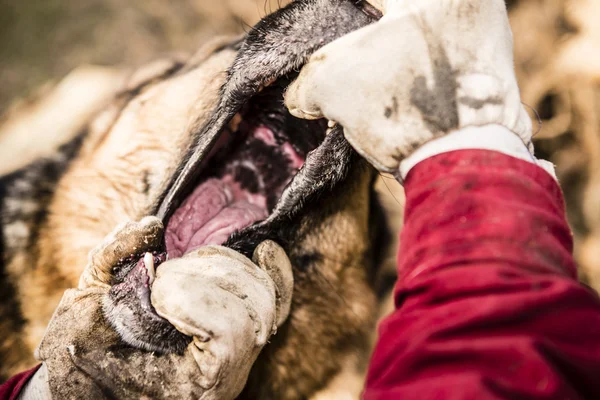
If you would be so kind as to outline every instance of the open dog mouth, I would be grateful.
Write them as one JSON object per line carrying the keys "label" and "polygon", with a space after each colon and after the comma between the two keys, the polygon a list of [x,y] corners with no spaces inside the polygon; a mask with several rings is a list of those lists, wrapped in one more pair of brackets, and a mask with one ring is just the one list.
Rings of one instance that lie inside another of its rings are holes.
{"label": "open dog mouth", "polygon": [[[200,247],[213,244],[228,246],[240,251],[253,249],[257,232],[280,218],[289,218],[304,206],[311,196],[343,179],[351,149],[338,128],[330,135],[326,135],[328,122],[300,120],[290,115],[283,103],[283,93],[293,77],[314,51],[336,38],[368,24],[374,20],[371,9],[358,7],[352,0],[299,0],[267,17],[252,29],[242,43],[222,91],[220,103],[199,134],[195,143],[159,204],[156,215],[165,222],[164,248],[158,249],[151,255],[136,255],[122,264],[104,305],[105,315],[128,344],[147,350],[163,352],[182,352],[191,339],[176,330],[169,322],[157,315],[150,302],[150,289],[157,267],[168,259],[178,258]],[[323,165],[323,159],[332,160],[328,165]]]}
{"label": "open dog mouth", "polygon": [[[174,209],[165,227],[165,247],[145,256],[137,255],[124,262],[124,266],[117,275],[117,281],[110,291],[111,307],[119,307],[121,317],[131,312],[131,301],[139,302],[140,308],[130,315],[126,321],[122,318],[113,318],[112,322],[126,340],[132,344],[152,351],[163,351],[174,348],[181,351],[190,341],[156,313],[150,302],[150,288],[160,264],[168,260],[178,258],[203,246],[224,244],[233,234],[264,220],[272,213],[282,194],[303,165],[308,154],[322,143],[328,126],[325,120],[310,121],[297,119],[288,112],[283,104],[283,93],[289,82],[287,78],[282,78],[251,98],[223,129],[210,153],[196,167],[199,173],[189,194],[181,196],[180,205]],[[153,338],[156,332],[160,332],[162,337],[159,344]],[[146,331],[143,326],[150,327],[150,321],[154,329]],[[136,320],[145,322],[137,324],[130,324]]]}
{"label": "open dog mouth", "polygon": [[209,157],[200,164],[201,175],[198,184],[171,216],[166,227],[165,237],[166,249],[169,259],[181,256],[202,246],[213,244],[222,245],[233,233],[264,219],[272,212],[284,189],[302,166],[309,151],[317,147],[324,138],[326,126],[324,121],[304,121],[292,117],[283,106],[283,90],[288,84],[288,79],[281,79],[254,96],[234,117],[229,125],[223,130]]}

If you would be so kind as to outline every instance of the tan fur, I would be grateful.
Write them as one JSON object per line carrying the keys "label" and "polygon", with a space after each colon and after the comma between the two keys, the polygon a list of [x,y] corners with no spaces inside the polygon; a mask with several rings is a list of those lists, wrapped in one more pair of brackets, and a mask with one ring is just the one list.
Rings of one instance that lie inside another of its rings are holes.
{"label": "tan fur", "polygon": [[[235,51],[226,50],[212,56],[199,67],[179,76],[154,82],[150,79],[139,80],[137,85],[143,87],[142,92],[121,108],[124,94],[91,124],[91,131],[77,159],[59,183],[50,208],[47,222],[40,232],[37,257],[21,254],[14,258],[7,268],[11,276],[18,277],[17,287],[23,314],[27,322],[24,344],[26,348],[22,353],[31,354],[40,341],[52,313],[66,288],[75,287],[87,260],[88,252],[102,240],[117,224],[130,220],[136,220],[147,214],[152,203],[165,186],[190,142],[199,118],[206,118],[215,106],[226,69],[235,57]],[[11,373],[35,362],[30,356],[28,360],[12,365]],[[149,191],[144,193],[144,174],[148,174]],[[215,44],[208,44],[212,50]]]}
{"label": "tan fur", "polygon": [[321,253],[322,261],[315,263],[312,269],[304,273],[296,273],[293,299],[288,329],[295,333],[287,336],[284,344],[277,343],[283,336],[276,336],[272,339],[275,346],[265,348],[256,364],[260,372],[250,378],[260,381],[256,385],[278,394],[278,399],[294,399],[307,397],[314,394],[337,375],[342,372],[343,360],[352,355],[363,362],[355,367],[359,370],[365,367],[369,352],[369,333],[373,330],[376,316],[377,304],[366,275],[370,265],[368,228],[369,206],[368,200],[372,171],[365,166],[358,168],[335,199],[330,199],[314,209],[305,219],[319,222],[316,227],[311,222],[310,231],[302,224],[298,229],[307,236],[290,251],[291,261],[299,254]]}
{"label": "tan fur", "polygon": [[[18,103],[0,118],[0,174],[8,173],[24,166],[40,157],[51,155],[59,145],[69,140],[84,126],[89,122],[90,118],[109,102],[122,83],[125,72],[115,68],[92,66],[81,66],[73,71],[55,86],[47,85],[34,97]],[[57,118],[57,110],[65,117]]]}
{"label": "tan fur", "polygon": [[[89,126],[89,134],[77,158],[60,181],[50,205],[48,219],[41,229],[35,254],[18,254],[7,268],[16,282],[23,314],[27,322],[24,335],[2,343],[3,347],[16,344],[18,348],[4,364],[13,373],[35,363],[30,356],[42,337],[46,326],[65,289],[76,286],[90,251],[118,224],[147,215],[153,203],[163,190],[193,138],[193,134],[214,109],[227,69],[236,54],[233,50],[214,51],[230,39],[220,39],[207,45],[179,69],[177,62],[155,63],[132,76],[127,87]],[[370,263],[369,201],[373,175],[373,170],[364,163],[355,168],[335,199],[325,199],[320,206],[310,211],[298,228],[301,238],[290,251],[290,258],[317,252],[322,258],[311,264],[311,271],[297,271],[291,317],[261,354],[248,381],[256,393],[277,393],[281,399],[312,396],[322,389],[339,374],[361,376],[368,359],[371,336],[377,316],[377,302],[367,274]],[[346,393],[356,397],[359,385],[352,385]]]}

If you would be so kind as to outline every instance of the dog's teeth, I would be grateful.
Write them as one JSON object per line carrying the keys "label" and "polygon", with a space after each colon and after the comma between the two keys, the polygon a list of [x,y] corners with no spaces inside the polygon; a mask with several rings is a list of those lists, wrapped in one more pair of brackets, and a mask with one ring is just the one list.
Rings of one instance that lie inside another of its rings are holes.
{"label": "dog's teeth", "polygon": [[328,123],[328,127],[326,131],[326,135],[327,135],[332,132],[335,127],[337,126],[337,122],[336,122],[329,120]]}
{"label": "dog's teeth", "polygon": [[146,252],[144,258],[144,263],[148,272],[149,280],[149,284],[152,284],[155,278],[155,273],[154,258],[152,254],[148,252]]}

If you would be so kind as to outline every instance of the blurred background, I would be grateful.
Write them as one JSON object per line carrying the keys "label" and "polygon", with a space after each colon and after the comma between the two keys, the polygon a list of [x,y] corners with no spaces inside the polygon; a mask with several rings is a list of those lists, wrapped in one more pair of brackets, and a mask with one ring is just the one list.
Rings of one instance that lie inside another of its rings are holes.
{"label": "blurred background", "polygon": [[[76,130],[113,94],[131,68],[173,52],[192,52],[210,38],[219,35],[244,32],[260,18],[288,2],[282,0],[130,0],[0,0],[0,161],[0,174],[15,168],[48,150],[48,143],[59,143]],[[582,279],[600,290],[600,23],[600,0],[507,0],[515,42],[515,64],[524,103],[531,107],[538,155],[555,163],[559,179],[565,193],[569,218],[574,232],[577,259],[581,268]]]}

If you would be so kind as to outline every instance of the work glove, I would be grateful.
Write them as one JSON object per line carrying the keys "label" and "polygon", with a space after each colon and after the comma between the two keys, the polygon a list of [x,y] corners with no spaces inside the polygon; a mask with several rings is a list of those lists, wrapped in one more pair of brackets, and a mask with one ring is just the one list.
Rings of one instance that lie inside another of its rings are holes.
{"label": "work glove", "polygon": [[331,43],[314,53],[287,91],[285,101],[291,113],[300,118],[326,118],[343,126],[346,138],[357,151],[381,171],[398,174],[400,163],[424,144],[434,139],[467,127],[498,125],[515,134],[522,142],[526,152],[532,153],[530,118],[522,105],[513,67],[512,38],[504,0],[386,0],[383,16],[378,22],[351,33]]}
{"label": "work glove", "polygon": [[151,294],[152,303],[158,314],[173,324],[178,330],[193,339],[182,354],[160,354],[126,346],[104,316],[102,306],[113,281],[114,268],[122,258],[156,249],[162,239],[163,227],[160,221],[152,216],[139,221],[128,223],[119,227],[100,245],[90,253],[89,263],[81,277],[79,288],[67,290],[52,318],[36,355],[47,371],[49,388],[53,398],[126,398],[233,399],[242,391],[256,357],[269,338],[288,316],[293,286],[291,265],[283,249],[271,241],[262,242],[255,250],[253,261],[227,247],[207,246],[178,259],[165,261],[157,268]]}

